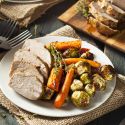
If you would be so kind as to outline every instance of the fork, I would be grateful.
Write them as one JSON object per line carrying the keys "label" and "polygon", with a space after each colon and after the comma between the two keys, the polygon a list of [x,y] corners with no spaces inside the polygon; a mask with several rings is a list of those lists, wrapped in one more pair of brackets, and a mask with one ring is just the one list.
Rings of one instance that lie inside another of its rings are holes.
{"label": "fork", "polygon": [[0,2],[5,2],[16,3],[20,3],[24,4],[31,3],[36,3],[41,2],[45,4],[49,4],[57,2],[59,0],[49,1],[51,2],[46,2],[43,0],[3,0]]}
{"label": "fork", "polygon": [[24,40],[28,39],[32,37],[32,34],[27,30],[25,30],[25,31],[21,33],[17,36],[7,41],[8,45],[9,45],[9,49],[15,48],[17,46],[24,42]]}
{"label": "fork", "polygon": [[17,25],[17,22],[15,21],[13,21],[10,19],[6,21],[6,25],[2,31],[1,29],[0,38],[0,43],[7,41],[11,36],[15,29]]}

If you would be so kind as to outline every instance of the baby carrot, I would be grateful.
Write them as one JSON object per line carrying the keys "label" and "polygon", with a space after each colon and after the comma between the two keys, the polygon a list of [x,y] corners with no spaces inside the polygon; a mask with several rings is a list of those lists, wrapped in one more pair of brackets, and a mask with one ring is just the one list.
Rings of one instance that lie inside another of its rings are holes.
{"label": "baby carrot", "polygon": [[88,62],[91,66],[97,68],[101,66],[101,64],[97,62],[91,60],[80,58],[68,58],[64,59],[64,60],[67,65],[74,63],[76,63],[80,61],[84,61]]}
{"label": "baby carrot", "polygon": [[52,68],[49,78],[47,83],[47,87],[49,87],[51,89],[56,91],[57,93],[59,90],[59,86],[63,72],[62,68],[60,67],[56,68]]}
{"label": "baby carrot", "polygon": [[66,75],[66,77],[63,85],[61,89],[54,102],[54,106],[57,108],[59,108],[64,104],[65,100],[67,97],[69,92],[70,86],[72,82],[74,75],[74,69],[72,68],[70,69],[69,69]]}

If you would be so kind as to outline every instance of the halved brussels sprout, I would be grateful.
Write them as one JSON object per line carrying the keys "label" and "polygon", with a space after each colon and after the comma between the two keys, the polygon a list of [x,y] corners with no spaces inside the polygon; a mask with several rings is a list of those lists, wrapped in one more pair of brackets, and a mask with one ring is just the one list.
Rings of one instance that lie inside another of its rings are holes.
{"label": "halved brussels sprout", "polygon": [[105,65],[100,68],[100,72],[102,76],[105,80],[112,80],[114,77],[116,73],[115,72],[114,68],[110,65]]}
{"label": "halved brussels sprout", "polygon": [[88,73],[84,73],[80,76],[80,81],[81,79],[82,83],[86,85],[86,84],[90,84],[92,80],[91,79],[89,74]]}
{"label": "halved brussels sprout", "polygon": [[83,108],[89,105],[90,103],[90,96],[84,91],[74,91],[71,97],[71,99],[73,103],[75,106]]}
{"label": "halved brussels sprout", "polygon": [[83,84],[80,80],[74,79],[72,83],[70,88],[71,88],[72,91],[81,90],[83,90]]}
{"label": "halved brussels sprout", "polygon": [[84,73],[91,73],[91,67],[89,63],[82,61],[80,61],[75,64],[76,68],[76,71],[78,75],[80,75]]}
{"label": "halved brussels sprout", "polygon": [[93,83],[97,91],[98,90],[105,90],[106,86],[106,81],[102,78],[104,77],[102,77],[98,74],[94,74],[93,77]]}
{"label": "halved brussels sprout", "polygon": [[94,85],[92,84],[87,84],[85,87],[85,91],[91,96],[93,96],[95,94],[96,90]]}
{"label": "halved brussels sprout", "polygon": [[81,58],[92,60],[94,59],[94,57],[93,53],[92,53],[88,51],[84,53],[81,55]]}
{"label": "halved brussels sprout", "polygon": [[79,53],[78,49],[72,48],[70,48],[66,50],[63,52],[63,57],[66,58],[75,58],[79,57]]}
{"label": "halved brussels sprout", "polygon": [[54,94],[54,90],[51,89],[47,87],[45,87],[45,91],[42,97],[42,99],[49,100],[51,99]]}

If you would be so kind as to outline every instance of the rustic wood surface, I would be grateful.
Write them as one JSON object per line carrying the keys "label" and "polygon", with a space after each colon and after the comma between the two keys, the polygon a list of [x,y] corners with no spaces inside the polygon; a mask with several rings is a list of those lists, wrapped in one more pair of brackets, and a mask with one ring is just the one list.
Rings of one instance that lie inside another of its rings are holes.
{"label": "rustic wood surface", "polygon": [[60,16],[59,17],[60,20],[68,24],[69,24],[79,30],[90,35],[91,36],[111,46],[120,50],[120,51],[125,52],[125,30],[124,30],[109,38],[105,36],[100,34],[95,27],[91,27],[93,26],[89,23],[88,22],[82,15],[81,17],[81,14],[77,11],[76,10],[77,3],[75,4]]}
{"label": "rustic wood surface", "polygon": [[[61,22],[56,18],[60,15],[72,5],[77,1],[75,0],[71,0],[73,1],[68,0],[52,8],[48,11],[47,11],[45,15],[44,15],[28,27],[28,28],[34,35],[34,37],[37,37],[42,36],[51,32],[65,25],[65,24]],[[115,67],[119,74],[120,73],[121,73],[125,75],[125,54],[114,49],[110,47],[106,46],[102,43],[98,41],[93,39],[87,35],[81,32],[77,31],[76,31],[81,37],[82,39],[87,41],[92,44],[96,46],[106,53],[106,55],[110,58],[113,63]],[[86,124],[89,125],[119,125],[120,121],[125,117],[125,106],[119,109],[107,114],[102,117],[95,120],[90,123]],[[0,107],[0,125],[18,125],[18,124],[15,119],[6,109],[1,106]],[[1,50],[0,52],[0,56],[3,56],[3,52],[5,53],[6,51]]]}

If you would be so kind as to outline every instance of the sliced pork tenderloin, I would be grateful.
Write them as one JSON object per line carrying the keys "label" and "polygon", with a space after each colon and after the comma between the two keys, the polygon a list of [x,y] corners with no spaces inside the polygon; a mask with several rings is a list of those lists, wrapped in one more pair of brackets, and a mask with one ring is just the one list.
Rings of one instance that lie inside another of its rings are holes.
{"label": "sliced pork tenderloin", "polygon": [[27,68],[29,69],[25,69],[24,71],[21,70],[20,72],[19,70],[13,73],[12,77],[11,77],[9,85],[18,93],[28,99],[33,100],[39,100],[37,99],[41,98],[44,93],[44,86],[43,82],[41,78],[39,80],[40,75],[39,77],[37,70],[34,68]]}
{"label": "sliced pork tenderloin", "polygon": [[89,13],[91,13],[94,18],[95,18],[100,22],[114,29],[116,29],[118,26],[118,20],[116,19],[104,12],[103,8],[100,7],[97,2],[91,2],[91,4],[89,6]]}
{"label": "sliced pork tenderloin", "polygon": [[52,61],[50,52],[43,46],[45,45],[40,42],[36,40],[33,40],[29,39],[27,40],[26,40],[23,46],[23,49],[29,50],[30,51],[36,55],[38,58],[39,56],[40,61],[41,59],[46,65],[47,63],[47,65],[49,68],[50,69],[52,65]]}
{"label": "sliced pork tenderloin", "polygon": [[36,54],[35,56],[32,52],[25,50],[21,49],[19,50],[15,53],[13,62],[11,66],[10,77],[12,75],[14,71],[18,68],[23,67],[23,62],[29,63],[33,65],[39,69],[41,73],[44,77],[46,80],[48,77],[48,67],[38,58],[37,58]]}
{"label": "sliced pork tenderloin", "polygon": [[104,24],[100,22],[96,19],[92,17],[91,18],[90,16],[89,21],[94,27],[97,27],[95,28],[99,31],[98,32],[106,36],[108,36],[108,37],[113,35],[119,32],[120,31],[112,29],[106,25],[104,25]]}
{"label": "sliced pork tenderloin", "polygon": [[26,75],[30,75],[32,71],[32,75],[36,75],[40,80],[43,84],[44,82],[44,76],[42,75],[41,74],[38,68],[33,65],[30,63],[17,61],[17,62],[14,63],[15,68],[16,67],[13,71],[12,75],[11,76],[16,72],[25,72]]}
{"label": "sliced pork tenderloin", "polygon": [[121,22],[125,21],[125,11],[113,4],[107,1],[105,5],[103,1],[98,1],[98,5],[102,8],[103,8],[103,11],[104,9],[106,13],[110,15],[116,19],[120,20],[118,21]]}
{"label": "sliced pork tenderloin", "polygon": [[125,0],[110,0],[111,2],[112,3],[119,7],[120,8],[124,10],[125,10]]}

